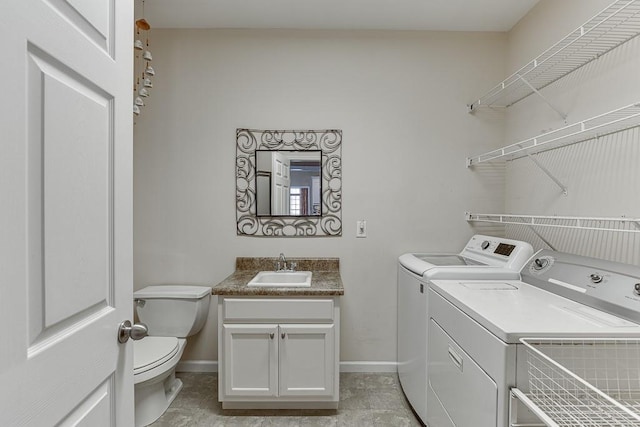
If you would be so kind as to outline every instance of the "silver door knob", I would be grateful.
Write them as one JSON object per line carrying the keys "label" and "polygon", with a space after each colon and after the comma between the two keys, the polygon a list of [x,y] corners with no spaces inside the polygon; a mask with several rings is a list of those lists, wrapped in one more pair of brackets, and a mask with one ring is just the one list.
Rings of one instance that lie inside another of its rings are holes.
{"label": "silver door knob", "polygon": [[132,325],[129,320],[125,320],[119,325],[118,332],[118,340],[121,344],[127,342],[130,338],[134,340],[140,340],[148,335],[148,327],[143,323],[137,323]]}

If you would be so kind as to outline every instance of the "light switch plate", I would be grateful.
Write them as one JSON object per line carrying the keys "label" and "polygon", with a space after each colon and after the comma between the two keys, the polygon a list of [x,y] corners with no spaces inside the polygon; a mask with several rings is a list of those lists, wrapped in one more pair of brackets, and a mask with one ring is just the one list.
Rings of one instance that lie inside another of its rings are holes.
{"label": "light switch plate", "polygon": [[356,237],[359,238],[365,238],[367,237],[366,224],[366,220],[357,220],[356,227]]}

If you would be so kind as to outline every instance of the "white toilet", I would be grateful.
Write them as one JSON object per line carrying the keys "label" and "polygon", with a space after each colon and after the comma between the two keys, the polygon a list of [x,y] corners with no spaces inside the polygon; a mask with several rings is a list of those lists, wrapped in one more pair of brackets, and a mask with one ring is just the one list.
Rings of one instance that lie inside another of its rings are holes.
{"label": "white toilet", "polygon": [[175,378],[175,369],[186,345],[186,338],[200,331],[207,318],[210,302],[211,288],[199,286],[177,286],[149,286],[133,293],[135,306],[139,321],[146,324],[149,332],[147,337],[134,342],[135,427],[145,426],[155,421],[163,414],[182,388],[182,380]]}

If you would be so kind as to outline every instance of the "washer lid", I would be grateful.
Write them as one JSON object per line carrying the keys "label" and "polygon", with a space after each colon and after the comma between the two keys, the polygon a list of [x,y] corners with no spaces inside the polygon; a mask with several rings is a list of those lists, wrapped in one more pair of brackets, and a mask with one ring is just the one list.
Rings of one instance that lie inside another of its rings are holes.
{"label": "washer lid", "polygon": [[153,285],[134,292],[134,298],[144,299],[147,298],[154,298],[199,299],[211,293],[211,287],[202,286],[170,285]]}
{"label": "washer lid", "polygon": [[167,361],[177,353],[179,349],[178,339],[175,337],[163,337],[151,336],[134,342],[134,375],[147,371],[156,367]]}

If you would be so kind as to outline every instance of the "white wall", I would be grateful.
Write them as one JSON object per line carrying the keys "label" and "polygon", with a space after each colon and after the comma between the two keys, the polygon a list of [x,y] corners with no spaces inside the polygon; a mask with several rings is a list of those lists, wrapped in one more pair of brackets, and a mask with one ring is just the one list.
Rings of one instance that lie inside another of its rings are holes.
{"label": "white wall", "polygon": [[[501,168],[486,167],[475,173],[464,167],[465,156],[486,151],[502,144],[503,125],[498,115],[484,114],[481,119],[466,112],[466,104],[484,88],[490,88],[505,75],[506,35],[493,33],[257,31],[227,30],[153,30],[150,43],[157,75],[152,94],[135,127],[134,158],[134,216],[135,288],[158,283],[182,283],[214,285],[233,272],[236,256],[327,256],[340,257],[345,293],[342,304],[341,361],[396,361],[396,264],[398,255],[410,251],[458,251],[474,231],[464,220],[465,210],[494,211],[504,206]],[[235,129],[239,127],[293,129],[336,128],[343,129],[343,236],[338,238],[256,238],[235,236]],[[213,306],[204,332],[190,340],[185,359],[216,360],[216,314]],[[355,224],[358,219],[367,219],[368,239],[355,239]]]}
{"label": "white wall", "polygon": [[[568,187],[568,195],[564,196],[559,188],[527,158],[507,163],[506,188],[506,211],[512,213],[544,215],[612,217],[640,217],[640,200],[638,196],[640,148],[638,143],[640,132],[638,128],[571,146],[539,154],[537,159]],[[565,123],[570,124],[640,101],[640,39],[634,39],[585,66],[541,91],[555,106],[568,115]],[[508,75],[518,69],[609,5],[611,0],[542,0],[508,35]],[[640,236],[627,233],[539,229],[543,236],[559,250],[636,264],[640,263]],[[537,96],[533,95],[507,109],[506,115],[505,146],[565,125],[562,119]],[[543,243],[524,227],[509,227],[508,233],[511,237],[532,240],[535,246],[544,247]]]}

